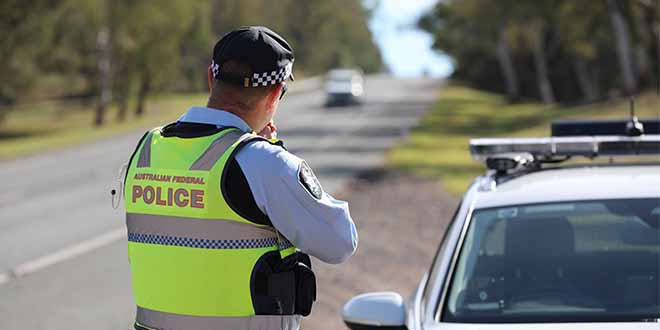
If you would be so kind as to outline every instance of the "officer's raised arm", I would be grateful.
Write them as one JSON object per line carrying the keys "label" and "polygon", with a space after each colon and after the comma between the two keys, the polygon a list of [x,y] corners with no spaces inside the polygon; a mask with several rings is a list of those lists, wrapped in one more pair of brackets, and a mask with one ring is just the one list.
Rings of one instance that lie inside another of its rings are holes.
{"label": "officer's raised arm", "polygon": [[262,141],[249,144],[236,157],[246,177],[257,205],[270,219],[274,227],[302,251],[311,255],[327,263],[337,264],[342,262],[354,253],[358,244],[358,235],[346,202],[337,200],[323,190],[321,185],[306,162],[278,146]]}

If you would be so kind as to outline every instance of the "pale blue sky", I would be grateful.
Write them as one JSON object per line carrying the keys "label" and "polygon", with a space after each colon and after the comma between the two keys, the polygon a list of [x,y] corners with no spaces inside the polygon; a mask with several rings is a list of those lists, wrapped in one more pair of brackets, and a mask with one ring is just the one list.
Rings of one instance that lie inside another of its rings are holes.
{"label": "pale blue sky", "polygon": [[[381,0],[370,23],[370,27],[376,42],[380,47],[385,62],[395,75],[404,77],[419,76],[426,69],[432,76],[441,77],[446,77],[452,72],[453,68],[450,58],[431,49],[432,37],[428,34],[416,28],[415,23],[419,16],[435,4],[438,0]],[[375,0],[364,0],[369,6]]]}

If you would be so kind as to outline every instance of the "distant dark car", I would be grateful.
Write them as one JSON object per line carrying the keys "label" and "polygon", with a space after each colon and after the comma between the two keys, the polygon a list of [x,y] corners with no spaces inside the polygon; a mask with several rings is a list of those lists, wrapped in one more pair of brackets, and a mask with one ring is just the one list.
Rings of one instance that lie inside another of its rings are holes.
{"label": "distant dark car", "polygon": [[340,106],[360,104],[363,102],[364,82],[363,74],[361,70],[353,69],[336,69],[328,72],[325,83],[326,99],[326,106]]}

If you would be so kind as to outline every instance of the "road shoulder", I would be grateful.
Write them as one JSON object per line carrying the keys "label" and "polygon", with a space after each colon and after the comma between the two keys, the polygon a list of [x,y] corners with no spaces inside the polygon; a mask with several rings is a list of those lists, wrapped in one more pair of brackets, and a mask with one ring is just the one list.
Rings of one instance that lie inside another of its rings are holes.
{"label": "road shoulder", "polygon": [[360,237],[360,245],[355,255],[343,265],[326,265],[315,260],[314,267],[317,276],[318,300],[314,307],[312,315],[303,321],[303,327],[310,329],[344,329],[340,314],[343,304],[354,295],[371,291],[396,291],[405,297],[409,296],[422,276],[427,270],[449,220],[458,200],[443,190],[442,186],[437,180],[429,180],[393,171],[376,171],[365,174],[350,182],[337,197],[349,201],[351,214],[357,226]]}

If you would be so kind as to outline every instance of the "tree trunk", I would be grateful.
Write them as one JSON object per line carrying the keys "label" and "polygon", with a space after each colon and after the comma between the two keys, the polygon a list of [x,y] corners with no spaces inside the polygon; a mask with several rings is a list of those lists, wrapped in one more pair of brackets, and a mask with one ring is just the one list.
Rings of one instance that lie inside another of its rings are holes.
{"label": "tree trunk", "polygon": [[593,102],[597,97],[593,81],[590,75],[588,70],[586,61],[582,58],[576,57],[573,62],[578,82],[583,95],[585,101],[589,102]]}
{"label": "tree trunk", "polygon": [[542,101],[546,104],[550,104],[555,103],[555,99],[551,83],[549,79],[545,51],[542,29],[540,29],[534,34],[533,47],[533,55],[536,72],[538,86]]}
{"label": "tree trunk", "polygon": [[658,60],[656,64],[656,91],[659,96],[660,94],[660,22],[656,27],[656,31],[657,38],[656,42],[657,50],[657,60]]}
{"label": "tree trunk", "polygon": [[118,104],[117,121],[122,123],[126,119],[128,111],[128,103],[130,95],[131,85],[131,78],[134,76],[130,74],[131,66],[127,64],[128,60],[125,53],[115,55],[117,70],[115,72],[115,88],[117,96],[116,100]]}
{"label": "tree trunk", "polygon": [[607,0],[608,8],[615,36],[617,52],[621,73],[623,80],[625,93],[629,96],[635,93],[637,88],[637,84],[633,69],[631,44],[629,35],[624,18],[617,4],[616,0]]}
{"label": "tree trunk", "polygon": [[[657,62],[655,63],[656,67],[655,80],[656,78],[656,91],[659,96],[660,94],[660,19],[656,24],[654,28],[656,39],[656,50]],[[659,8],[658,12],[658,16],[660,16],[660,10]],[[657,7],[660,8],[660,3]]]}
{"label": "tree trunk", "polygon": [[111,67],[110,60],[111,60],[110,29],[106,26],[99,31],[97,37],[97,43],[98,55],[97,66],[99,82],[99,97],[95,113],[94,124],[95,126],[99,126],[103,125],[105,112],[111,101],[112,97]]}
{"label": "tree trunk", "polygon": [[145,110],[146,97],[150,91],[151,79],[151,75],[146,67],[142,72],[142,74],[139,91],[138,92],[138,97],[136,110],[135,112],[136,116],[141,116],[144,114]]}
{"label": "tree trunk", "polygon": [[125,121],[127,113],[128,107],[128,96],[126,92],[122,91],[120,94],[118,102],[118,106],[117,121],[121,122]]}
{"label": "tree trunk", "polygon": [[114,28],[116,26],[113,0],[105,0],[104,5],[106,12],[104,24],[99,31],[97,35],[97,50],[98,54],[97,65],[99,83],[99,97],[94,120],[94,125],[98,127],[103,125],[105,113],[112,100],[112,47],[115,43],[113,38],[115,37]]}
{"label": "tree trunk", "polygon": [[510,47],[507,40],[504,28],[500,28],[496,54],[502,73],[505,79],[508,98],[513,101],[518,100],[519,96],[519,88],[517,76],[511,55]]}
{"label": "tree trunk", "polygon": [[651,27],[652,32],[655,37],[656,54],[656,58],[657,62],[655,64],[656,68],[656,78],[658,85],[658,94],[660,94],[660,1],[654,1],[652,6],[649,10],[649,15],[647,16],[649,21],[648,23]]}

